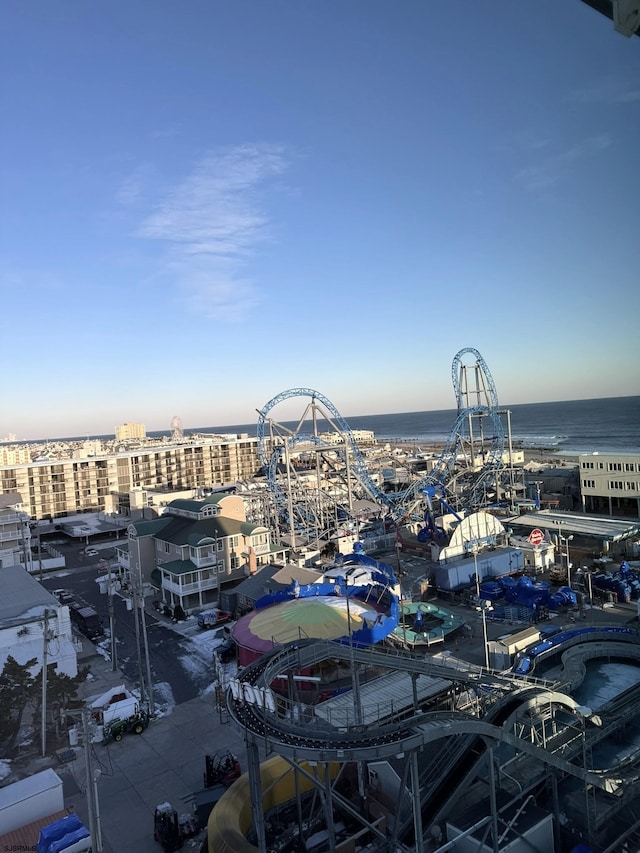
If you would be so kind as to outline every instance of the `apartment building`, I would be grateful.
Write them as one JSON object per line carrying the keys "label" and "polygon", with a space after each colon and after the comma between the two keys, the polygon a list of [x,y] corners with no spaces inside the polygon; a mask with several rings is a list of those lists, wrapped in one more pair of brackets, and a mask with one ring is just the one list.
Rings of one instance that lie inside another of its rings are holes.
{"label": "apartment building", "polygon": [[31,460],[31,455],[28,447],[21,445],[7,447],[5,446],[0,446],[0,466],[9,465],[28,464]]}
{"label": "apartment building", "polygon": [[582,510],[589,513],[640,518],[640,454],[622,453],[617,454],[591,453],[579,455],[579,468]]}
{"label": "apartment building", "polygon": [[116,441],[124,441],[146,439],[146,430],[144,424],[136,423],[126,423],[115,427],[115,437]]}
{"label": "apartment building", "polygon": [[194,489],[219,486],[253,478],[260,470],[256,437],[211,437],[205,439],[174,444],[169,443],[79,459],[44,460],[27,464],[0,466],[0,494],[19,493],[22,497],[24,510],[32,520],[51,519],[86,511],[127,514],[131,491],[144,488],[175,489]]}

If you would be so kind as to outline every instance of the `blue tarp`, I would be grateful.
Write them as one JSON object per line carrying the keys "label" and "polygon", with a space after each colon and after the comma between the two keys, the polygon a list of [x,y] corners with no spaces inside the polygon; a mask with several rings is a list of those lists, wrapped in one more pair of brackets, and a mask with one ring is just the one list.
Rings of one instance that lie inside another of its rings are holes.
{"label": "blue tarp", "polygon": [[71,814],[45,827],[40,830],[37,848],[37,853],[61,853],[72,844],[82,839],[90,836],[89,831],[79,819],[76,814]]}

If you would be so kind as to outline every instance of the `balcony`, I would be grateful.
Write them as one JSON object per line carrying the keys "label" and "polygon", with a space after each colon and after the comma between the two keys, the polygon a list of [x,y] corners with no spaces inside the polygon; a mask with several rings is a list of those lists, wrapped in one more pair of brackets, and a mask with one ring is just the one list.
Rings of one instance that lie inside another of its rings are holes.
{"label": "balcony", "polygon": [[17,530],[16,529],[6,532],[0,532],[0,542],[6,542],[13,541],[18,543],[23,541],[24,537],[22,530]]}
{"label": "balcony", "polygon": [[169,581],[163,576],[162,583],[163,589],[174,593],[179,596],[183,596],[189,594],[212,589],[218,588],[218,581],[217,577],[211,578],[197,582],[185,584],[179,584]]}
{"label": "balcony", "polygon": [[207,554],[197,557],[190,555],[189,560],[198,568],[202,568],[217,567],[218,561],[216,555],[212,554]]}

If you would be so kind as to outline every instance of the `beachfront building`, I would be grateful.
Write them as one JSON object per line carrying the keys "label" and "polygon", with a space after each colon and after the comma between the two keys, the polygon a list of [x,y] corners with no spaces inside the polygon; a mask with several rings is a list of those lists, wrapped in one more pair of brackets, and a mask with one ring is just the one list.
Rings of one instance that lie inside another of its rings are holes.
{"label": "beachfront building", "polygon": [[584,512],[636,518],[640,518],[640,454],[622,453],[613,454],[599,453],[592,453],[579,455],[579,467],[582,507]]}
{"label": "beachfront building", "polygon": [[240,496],[218,493],[201,500],[178,499],[170,502],[160,517],[131,523],[127,530],[128,544],[116,548],[118,564],[128,572],[133,584],[141,591],[148,580],[157,592],[161,603],[173,609],[178,605],[188,614],[218,600],[220,589],[259,571],[262,566],[274,561],[283,562],[286,550],[284,546],[272,546],[270,532],[266,527],[246,521],[243,500]]}
{"label": "beachfront building", "polygon": [[135,440],[142,440],[146,438],[146,430],[144,424],[136,423],[126,423],[115,427],[115,438],[117,442]]}
{"label": "beachfront building", "polygon": [[225,485],[254,477],[260,470],[257,449],[257,438],[245,436],[218,436],[212,435],[195,440],[146,446],[120,452],[82,458],[47,459],[29,463],[0,466],[0,495],[19,493],[23,499],[23,509],[32,520],[51,519],[84,512],[102,512],[128,515],[131,494],[135,489],[155,488],[168,490],[177,489],[202,489]]}

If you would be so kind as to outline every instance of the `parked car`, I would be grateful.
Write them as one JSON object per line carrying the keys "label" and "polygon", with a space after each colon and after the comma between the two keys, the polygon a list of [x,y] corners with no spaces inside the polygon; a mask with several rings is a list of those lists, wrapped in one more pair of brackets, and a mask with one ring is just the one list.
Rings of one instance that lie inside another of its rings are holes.
{"label": "parked car", "polygon": [[96,549],[92,548],[89,548],[85,549],[85,555],[91,557],[98,556],[98,552]]}

